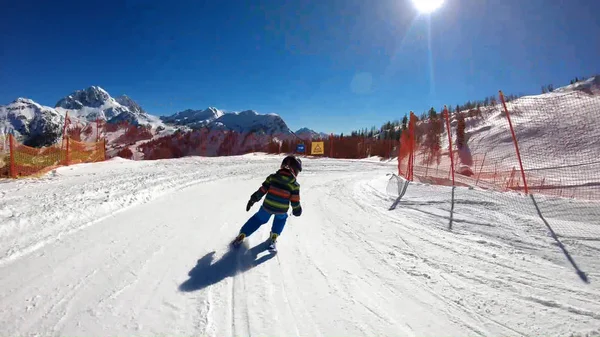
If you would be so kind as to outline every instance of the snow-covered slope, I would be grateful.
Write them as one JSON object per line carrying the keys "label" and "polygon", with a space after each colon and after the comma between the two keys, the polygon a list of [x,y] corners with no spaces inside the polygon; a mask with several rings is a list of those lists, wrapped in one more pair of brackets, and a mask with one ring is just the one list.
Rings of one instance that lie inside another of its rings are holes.
{"label": "snow-covered slope", "polygon": [[64,123],[64,116],[51,107],[43,106],[30,99],[23,98],[19,98],[5,106],[0,106],[0,135],[5,135],[12,133],[20,140],[28,145],[35,146],[40,146],[53,144],[62,134],[62,127]]}
{"label": "snow-covered slope", "polygon": [[554,92],[581,91],[590,94],[596,94],[600,93],[600,76],[593,76],[584,81],[580,81],[570,85],[554,90]]}
{"label": "snow-covered slope", "polygon": [[189,109],[182,111],[170,116],[162,116],[161,120],[167,123],[178,125],[183,125],[187,126],[191,128],[196,128],[203,127],[207,125],[225,114],[219,109],[212,107],[210,107],[204,110],[195,110]]}
{"label": "snow-covered slope", "polygon": [[[571,237],[567,245],[572,257],[589,276],[592,283],[583,284],[532,208],[522,207],[528,198],[457,188],[453,230],[449,230],[450,188],[412,184],[396,209],[389,209],[396,197],[387,195],[388,172],[395,172],[395,164],[307,158],[300,178],[303,216],[290,217],[278,244],[278,255],[267,254],[262,244],[270,230],[270,223],[259,229],[240,250],[231,253],[226,246],[258,205],[248,213],[244,209],[249,195],[280,165],[280,156],[249,155],[238,157],[203,158],[193,157],[176,160],[136,161],[117,160],[59,168],[42,179],[1,182],[0,187],[0,335],[13,336],[51,335],[74,335],[291,336],[441,336],[599,335],[600,314],[600,264],[597,241]],[[594,205],[578,208],[578,217],[561,223],[598,229]],[[562,213],[577,204],[557,199],[550,209],[562,211],[545,215],[553,225]],[[558,235],[569,234],[557,227]]]}
{"label": "snow-covered slope", "polygon": [[[506,104],[512,118],[511,119],[521,151],[524,167],[530,169],[562,165],[567,162],[576,163],[586,162],[600,157],[600,125],[596,122],[600,108],[600,95],[587,93],[586,91],[600,89],[600,81],[595,77],[584,82],[567,86],[545,94],[521,97]],[[466,118],[466,132],[467,144],[481,153],[491,153],[508,166],[514,165],[516,158],[512,137],[503,107],[498,105],[493,107],[482,108],[482,118]],[[456,114],[453,114],[452,126],[456,126]],[[447,137],[442,139],[447,143]]]}
{"label": "snow-covered slope", "polygon": [[302,128],[298,130],[295,133],[299,138],[312,140],[313,139],[326,139],[330,136],[324,133],[320,133],[308,128]]}
{"label": "snow-covered slope", "polygon": [[[600,190],[593,187],[600,185],[599,173],[600,167],[600,124],[596,123],[600,107],[600,90],[595,77],[584,82],[557,89],[553,92],[539,95],[524,96],[507,103],[520,151],[522,162],[531,186],[539,193],[587,198],[600,200]],[[480,171],[484,179],[477,182],[488,187],[506,185],[513,169],[519,171],[519,164],[508,122],[502,104],[490,107],[482,107],[480,116],[468,117],[469,112],[465,111],[465,131],[466,147],[458,150],[456,136],[458,121],[456,113],[452,114],[453,145],[458,154],[457,168],[462,171],[464,166],[469,166],[474,174],[471,180],[461,175],[456,176],[458,180],[472,185],[476,183],[476,177]],[[447,153],[448,143],[446,132],[440,138],[444,152],[439,168],[435,162],[429,171],[422,162],[427,158],[427,152],[420,153],[416,162],[420,167],[416,169],[415,174],[437,175],[441,178],[448,179],[450,163]],[[514,178],[522,187],[521,175],[517,173]]]}

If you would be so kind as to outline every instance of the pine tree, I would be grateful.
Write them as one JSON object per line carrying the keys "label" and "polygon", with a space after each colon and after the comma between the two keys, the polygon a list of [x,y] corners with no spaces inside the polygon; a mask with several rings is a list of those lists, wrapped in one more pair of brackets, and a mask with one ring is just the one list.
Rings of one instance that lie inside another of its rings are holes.
{"label": "pine tree", "polygon": [[437,114],[436,110],[432,107],[429,111],[428,114],[429,112],[429,117],[430,119],[434,119],[437,118]]}
{"label": "pine tree", "polygon": [[429,109],[430,119],[426,129],[425,140],[424,144],[423,144],[430,154],[429,158],[432,160],[430,163],[432,163],[434,159],[439,163],[441,156],[441,137],[443,133],[443,123],[441,117],[440,119],[434,108]]}
{"label": "pine tree", "polygon": [[456,135],[457,141],[457,148],[460,149],[465,145],[465,131],[466,125],[465,121],[464,116],[463,114],[459,114],[457,117],[458,120],[456,132],[458,134]]}

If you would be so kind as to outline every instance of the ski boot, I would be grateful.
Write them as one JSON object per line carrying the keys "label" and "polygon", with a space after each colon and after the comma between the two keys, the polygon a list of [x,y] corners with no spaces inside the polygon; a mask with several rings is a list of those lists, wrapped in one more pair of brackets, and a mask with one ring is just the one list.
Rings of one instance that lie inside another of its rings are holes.
{"label": "ski boot", "polygon": [[233,248],[237,248],[244,240],[246,236],[244,233],[240,233],[231,243],[231,245]]}
{"label": "ski boot", "polygon": [[278,234],[274,233],[272,233],[271,232],[270,237],[268,240],[268,245],[267,250],[268,248],[269,252],[273,253],[277,252],[276,246],[276,242],[278,237]]}

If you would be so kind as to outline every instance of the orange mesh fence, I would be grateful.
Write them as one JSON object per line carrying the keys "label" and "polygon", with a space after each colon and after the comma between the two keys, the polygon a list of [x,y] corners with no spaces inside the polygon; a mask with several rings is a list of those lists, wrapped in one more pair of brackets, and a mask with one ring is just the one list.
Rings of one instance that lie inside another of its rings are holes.
{"label": "orange mesh fence", "polygon": [[[596,121],[600,113],[600,95],[568,88],[542,95],[521,97],[507,102],[501,92],[497,103],[465,111],[450,111],[443,109],[441,113],[421,121],[412,113],[407,132],[402,133],[398,155],[398,174],[408,180],[435,185],[478,187],[481,191],[438,188],[433,197],[448,201],[451,227],[458,210],[464,211],[464,218],[472,217],[475,211],[482,218],[463,220],[492,225],[487,217],[486,208],[493,208],[496,202],[511,205],[513,210],[515,234],[525,228],[531,231],[547,231],[557,240],[600,240],[600,124]],[[460,203],[481,205],[481,210],[463,208]],[[473,194],[479,195],[483,201],[473,200]],[[417,198],[408,189],[408,199]],[[493,193],[482,194],[486,190]]]}
{"label": "orange mesh fence", "polygon": [[69,164],[86,163],[105,161],[104,142],[87,143],[70,140],[69,145]]}
{"label": "orange mesh fence", "polygon": [[5,178],[9,177],[10,157],[10,151],[9,138],[8,136],[0,135],[0,178]]}
{"label": "orange mesh fence", "polygon": [[14,162],[12,175],[18,177],[34,175],[43,173],[47,170],[58,166],[64,163],[66,152],[58,146],[54,146],[41,148],[35,148],[20,144],[15,144],[12,150],[13,154]]}
{"label": "orange mesh fence", "polygon": [[104,142],[90,143],[86,143],[74,141],[69,139],[59,144],[47,147],[39,148],[30,147],[16,142],[13,137],[8,137],[13,139],[9,142],[8,169],[8,175],[14,178],[42,174],[58,166],[81,163],[103,161],[105,158]]}
{"label": "orange mesh fence", "polygon": [[[600,97],[577,91],[566,91],[537,96],[524,97],[504,104],[502,94],[497,105],[464,111],[447,112],[447,119],[453,144],[451,159],[447,129],[444,125],[446,116],[442,113],[423,121],[409,123],[409,132],[402,135],[399,156],[399,174],[409,178],[412,172],[420,180],[442,184],[460,184],[501,191],[516,191],[579,199],[600,200],[600,127],[596,121],[600,108]],[[453,170],[455,174],[454,181],[452,175]]]}

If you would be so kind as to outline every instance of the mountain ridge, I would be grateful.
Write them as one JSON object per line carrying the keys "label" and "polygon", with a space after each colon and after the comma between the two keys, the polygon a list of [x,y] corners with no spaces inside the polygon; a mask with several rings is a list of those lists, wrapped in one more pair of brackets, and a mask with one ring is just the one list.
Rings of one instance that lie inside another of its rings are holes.
{"label": "mountain ridge", "polygon": [[[20,141],[37,146],[49,145],[56,142],[60,139],[66,116],[69,116],[70,124],[84,126],[100,120],[109,124],[120,124],[125,122],[131,125],[147,127],[156,134],[166,129],[171,133],[177,130],[186,131],[205,127],[212,130],[234,131],[240,133],[252,133],[274,135],[285,137],[293,136],[293,132],[280,115],[273,113],[261,114],[254,110],[244,110],[237,112],[226,112],[215,107],[210,107],[199,110],[187,109],[168,116],[157,116],[147,112],[133,99],[127,95],[111,96],[108,91],[99,86],[91,86],[84,89],[76,90],[58,100],[53,107],[42,105],[29,98],[21,97],[6,105],[0,105],[0,134],[14,133]],[[318,138],[319,133],[307,128],[303,128],[299,130],[307,133],[302,137]]]}

